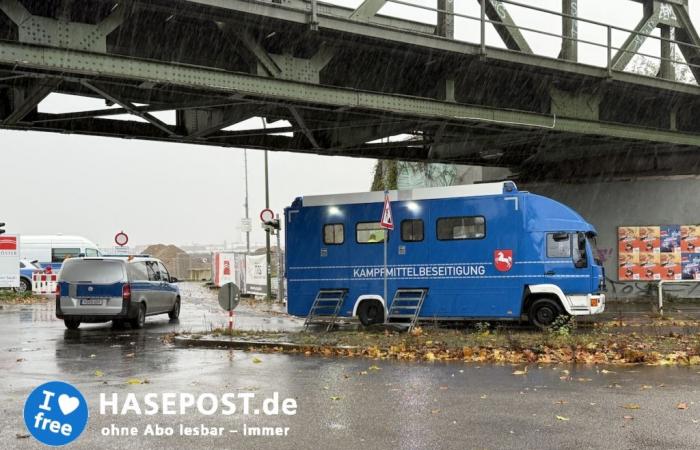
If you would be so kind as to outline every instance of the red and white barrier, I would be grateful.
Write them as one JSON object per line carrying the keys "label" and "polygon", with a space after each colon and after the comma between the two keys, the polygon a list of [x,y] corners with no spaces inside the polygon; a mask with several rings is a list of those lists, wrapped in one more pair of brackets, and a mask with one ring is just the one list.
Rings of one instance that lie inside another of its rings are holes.
{"label": "red and white barrier", "polygon": [[56,288],[57,284],[57,274],[37,272],[32,275],[32,293],[37,294],[51,294],[55,293]]}

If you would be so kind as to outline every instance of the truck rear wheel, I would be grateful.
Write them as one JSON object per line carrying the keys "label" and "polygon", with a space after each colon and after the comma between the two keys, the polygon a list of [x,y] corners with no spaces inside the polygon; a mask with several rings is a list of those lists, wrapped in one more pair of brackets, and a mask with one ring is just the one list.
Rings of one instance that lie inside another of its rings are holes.
{"label": "truck rear wheel", "polygon": [[562,313],[561,307],[559,305],[555,300],[548,298],[541,298],[534,301],[530,307],[528,315],[531,323],[539,329],[543,330],[551,326]]}
{"label": "truck rear wheel", "polygon": [[141,303],[138,310],[137,316],[133,319],[130,320],[130,324],[133,329],[140,329],[145,326],[146,316],[146,304]]}
{"label": "truck rear wheel", "polygon": [[360,322],[365,326],[384,323],[384,309],[380,301],[374,300],[364,300],[359,306],[357,312]]}

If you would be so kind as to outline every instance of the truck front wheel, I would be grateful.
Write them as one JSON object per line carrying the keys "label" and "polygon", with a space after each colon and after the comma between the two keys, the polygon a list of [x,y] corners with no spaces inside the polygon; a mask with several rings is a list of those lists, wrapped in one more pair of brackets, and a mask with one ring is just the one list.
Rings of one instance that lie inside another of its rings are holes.
{"label": "truck front wheel", "polygon": [[529,309],[529,319],[532,324],[542,330],[543,330],[551,326],[562,313],[561,307],[559,305],[555,300],[548,298],[540,298],[533,302]]}
{"label": "truck front wheel", "polygon": [[359,306],[357,312],[360,322],[365,326],[384,323],[384,309],[380,301],[374,300],[364,300]]}

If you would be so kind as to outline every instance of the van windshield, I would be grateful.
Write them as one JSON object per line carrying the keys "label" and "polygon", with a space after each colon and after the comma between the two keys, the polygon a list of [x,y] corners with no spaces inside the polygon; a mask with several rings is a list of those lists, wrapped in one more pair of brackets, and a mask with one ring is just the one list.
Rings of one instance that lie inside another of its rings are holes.
{"label": "van windshield", "polygon": [[123,263],[119,261],[103,260],[79,260],[73,259],[65,262],[60,273],[60,281],[76,283],[110,284],[123,281],[125,277]]}

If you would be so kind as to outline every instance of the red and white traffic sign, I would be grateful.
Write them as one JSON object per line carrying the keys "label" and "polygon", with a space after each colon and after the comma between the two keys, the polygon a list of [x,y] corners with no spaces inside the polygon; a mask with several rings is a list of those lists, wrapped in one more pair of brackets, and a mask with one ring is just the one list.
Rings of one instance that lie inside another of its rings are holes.
{"label": "red and white traffic sign", "polygon": [[269,222],[273,220],[275,215],[274,216],[274,212],[270,209],[266,208],[261,211],[260,216],[260,220],[263,222]]}
{"label": "red and white traffic sign", "polygon": [[114,241],[118,246],[122,247],[128,244],[129,239],[127,234],[122,231],[121,231],[114,236]]}
{"label": "red and white traffic sign", "polygon": [[385,229],[392,230],[394,229],[394,225],[389,196],[388,191],[385,195],[385,198],[382,216],[380,223],[380,227]]}

